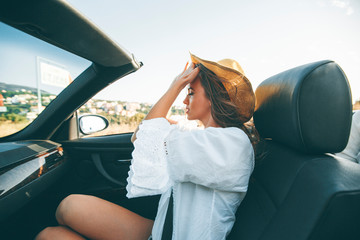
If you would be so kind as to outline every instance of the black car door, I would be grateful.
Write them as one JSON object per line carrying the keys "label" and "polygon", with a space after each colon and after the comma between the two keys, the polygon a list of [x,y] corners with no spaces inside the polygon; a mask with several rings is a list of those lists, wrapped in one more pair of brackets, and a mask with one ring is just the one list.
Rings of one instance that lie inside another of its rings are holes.
{"label": "black car door", "polygon": [[126,189],[128,173],[132,158],[131,154],[133,150],[133,145],[130,140],[132,133],[122,134],[74,139],[62,142],[63,146],[66,151],[71,162],[71,166],[67,177],[62,183],[63,195],[77,193],[94,195],[113,202],[132,210],[147,218],[155,218],[158,196],[132,199],[127,199],[126,194]]}

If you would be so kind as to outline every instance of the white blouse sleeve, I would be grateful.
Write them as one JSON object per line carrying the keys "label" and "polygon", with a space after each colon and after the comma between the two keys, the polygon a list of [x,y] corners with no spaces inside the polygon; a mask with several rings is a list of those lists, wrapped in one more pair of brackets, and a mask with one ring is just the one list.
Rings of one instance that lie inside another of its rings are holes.
{"label": "white blouse sleeve", "polygon": [[171,180],[168,173],[164,145],[164,139],[173,127],[165,118],[155,118],[157,119],[146,120],[140,125],[137,133],[137,137],[134,143],[134,150],[132,154],[132,160],[129,173],[129,177],[127,178],[128,184],[126,188],[128,198],[161,194],[165,192],[172,184]]}
{"label": "white blouse sleeve", "polygon": [[191,182],[215,189],[234,192],[246,192],[249,179],[254,167],[254,151],[249,139],[245,133],[238,128],[210,128],[203,130],[184,132],[171,131],[165,139],[165,145],[168,165],[169,175],[174,182]]}

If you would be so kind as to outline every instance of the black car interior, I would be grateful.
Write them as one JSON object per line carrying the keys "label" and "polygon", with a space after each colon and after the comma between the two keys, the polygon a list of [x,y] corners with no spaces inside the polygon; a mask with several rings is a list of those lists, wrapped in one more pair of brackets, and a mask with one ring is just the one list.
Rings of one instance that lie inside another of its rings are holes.
{"label": "black car interior", "polygon": [[[321,61],[297,67],[274,76],[262,82],[256,90],[256,110],[254,116],[255,125],[263,140],[259,145],[259,157],[250,181],[247,195],[237,211],[236,221],[228,239],[262,240],[269,239],[279,240],[332,239],[360,239],[360,229],[358,225],[360,214],[360,165],[334,157],[331,153],[339,152],[346,146],[350,131],[352,110],[351,93],[347,78],[339,66],[334,61]],[[50,166],[46,171],[38,170],[10,192],[0,192],[0,239],[32,239],[43,228],[56,224],[54,213],[59,202],[69,194],[78,193],[95,195],[121,205],[149,218],[155,217],[159,195],[127,200],[125,186],[133,147],[130,133],[98,137],[80,138],[76,110],[96,93],[118,79],[138,70],[142,64],[136,61],[134,57],[111,40],[93,24],[64,1],[52,0],[25,1],[9,0],[0,3],[0,21],[36,37],[91,61],[93,64],[78,77],[25,129],[15,134],[0,139],[0,178],[6,174],[7,181],[15,176],[7,172],[40,157]],[[30,154],[23,158],[17,152],[25,148]],[[53,154],[61,160],[54,165]]]}
{"label": "black car interior", "polygon": [[343,159],[338,159],[327,153],[339,152],[346,146],[350,131],[352,111],[350,88],[345,75],[339,66],[332,61],[321,61],[294,68],[271,77],[261,83],[256,91],[256,98],[257,102],[254,117],[254,121],[258,131],[264,140],[262,144],[263,157],[257,160],[255,169],[251,178],[247,195],[237,211],[237,218],[229,239],[360,239],[360,230],[357,223],[360,215],[360,165]]}
{"label": "black car interior", "polygon": [[[32,239],[44,226],[55,225],[54,213],[59,201],[69,194],[74,193],[92,194],[116,202],[120,201],[130,208],[145,215],[150,211],[139,207],[134,209],[131,206],[144,206],[144,202],[157,202],[152,198],[135,200],[130,203],[125,199],[123,186],[127,179],[123,177],[126,173],[130,162],[124,161],[130,158],[133,147],[130,141],[131,134],[92,138],[79,138],[77,109],[98,92],[115,81],[139,69],[142,63],[135,60],[133,55],[113,41],[90,21],[64,1],[52,0],[28,1],[16,0],[14,1],[1,1],[0,6],[0,21],[21,31],[52,44],[91,61],[93,63],[49,104],[43,112],[27,127],[16,133],[0,139],[0,239]],[[123,183],[120,185],[107,180],[94,164],[93,156],[97,156],[97,161],[115,178]],[[60,151],[62,155],[55,165],[50,155],[57,156]],[[32,163],[39,165],[36,170]]]}

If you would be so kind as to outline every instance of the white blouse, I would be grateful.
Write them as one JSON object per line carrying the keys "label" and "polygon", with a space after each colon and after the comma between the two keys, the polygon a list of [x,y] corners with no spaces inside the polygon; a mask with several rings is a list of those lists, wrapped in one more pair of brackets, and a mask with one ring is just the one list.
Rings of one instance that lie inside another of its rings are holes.
{"label": "white blouse", "polygon": [[227,128],[215,128],[211,127],[201,130],[187,131],[169,123],[166,119],[162,118],[143,121],[137,133],[137,139],[134,144],[133,158],[129,173],[127,189],[127,198],[161,194],[158,210],[152,231],[152,239],[160,240],[168,206],[170,195],[172,190],[174,199],[173,240],[180,239],[225,239],[229,233],[235,221],[235,213],[246,193],[249,179],[254,167],[254,152],[251,144],[247,136],[241,129],[233,127]]}

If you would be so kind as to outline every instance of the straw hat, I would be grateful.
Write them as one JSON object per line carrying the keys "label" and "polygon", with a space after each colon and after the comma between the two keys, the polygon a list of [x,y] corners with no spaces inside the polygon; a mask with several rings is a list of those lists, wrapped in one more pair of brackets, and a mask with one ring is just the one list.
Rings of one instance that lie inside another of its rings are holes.
{"label": "straw hat", "polygon": [[246,122],[250,120],[254,112],[255,102],[255,96],[250,82],[244,74],[244,72],[239,63],[234,60],[230,59],[225,59],[215,62],[204,60],[190,53],[192,62],[196,64],[200,63],[215,74],[220,78],[225,80],[223,84],[230,98],[231,102],[238,106],[238,110],[241,117],[241,122]]}

